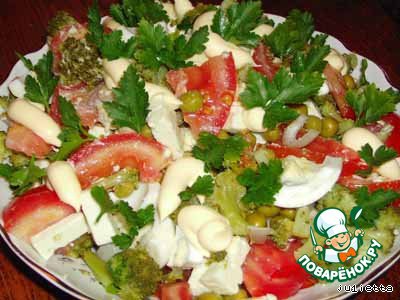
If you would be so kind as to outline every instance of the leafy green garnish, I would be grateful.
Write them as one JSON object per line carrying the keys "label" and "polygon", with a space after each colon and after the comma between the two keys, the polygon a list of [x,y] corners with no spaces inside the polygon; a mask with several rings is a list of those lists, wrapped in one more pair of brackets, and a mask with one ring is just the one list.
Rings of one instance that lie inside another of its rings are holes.
{"label": "leafy green garnish", "polygon": [[133,129],[138,132],[140,132],[146,123],[146,118],[149,111],[148,108],[149,104],[147,92],[145,90],[145,86],[144,82],[137,74],[133,66],[130,65],[124,74],[120,81],[119,88],[114,88],[113,91],[115,98],[113,102],[107,102],[102,105],[113,120],[113,124],[118,127],[128,127]]}
{"label": "leafy green garnish", "polygon": [[304,72],[296,74],[291,74],[282,67],[276,74],[271,83],[267,78],[255,71],[250,70],[248,74],[247,85],[245,90],[240,96],[241,101],[247,108],[262,107],[265,111],[263,122],[264,127],[271,129],[276,127],[277,123],[290,121],[296,118],[298,115],[296,111],[288,107],[287,104],[296,104],[304,102],[310,97],[317,94],[323,83],[323,79],[320,73],[316,72]]}
{"label": "leafy green garnish", "polygon": [[222,36],[226,40],[231,42],[237,45],[249,47],[255,47],[259,41],[259,36],[251,31],[261,24],[263,19],[263,12],[261,6],[261,1],[244,1],[239,3],[235,3],[229,6],[226,10],[222,7],[220,7],[214,17],[212,26],[211,27],[212,31]]}
{"label": "leafy green garnish", "polygon": [[88,17],[88,25],[89,33],[87,39],[96,45],[99,49],[103,58],[110,60],[114,60],[122,57],[126,58],[130,58],[133,56],[135,49],[135,40],[132,36],[127,42],[123,41],[122,36],[123,35],[121,30],[117,30],[112,32],[108,34],[105,34],[101,23],[101,18],[99,9],[97,1],[94,1],[92,6],[89,8]]}
{"label": "leafy green garnish", "polygon": [[128,27],[134,27],[143,19],[151,23],[157,23],[163,21],[168,22],[169,20],[168,16],[162,5],[160,3],[153,0],[122,0],[122,4],[112,4],[110,7],[110,15],[119,23]]}
{"label": "leafy green garnish", "polygon": [[30,160],[29,165],[19,168],[17,168],[7,164],[0,164],[0,176],[7,180],[9,184],[11,189],[13,190],[13,194],[17,196],[22,194],[31,188],[35,183],[39,182],[42,178],[46,176],[46,171],[40,168],[35,165],[35,159],[33,156]]}
{"label": "leafy green garnish", "polygon": [[246,204],[255,207],[266,205],[270,205],[274,203],[275,199],[274,195],[279,192],[282,186],[280,178],[283,171],[281,160],[271,160],[268,164],[262,163],[259,165],[257,171],[250,169],[245,169],[237,178],[239,183],[247,188],[246,194],[242,197],[241,201]]}
{"label": "leafy green garnish", "polygon": [[364,86],[369,84],[368,80],[366,78],[366,73],[368,66],[368,61],[366,59],[362,59],[361,63],[360,74],[361,72],[359,83],[360,86]]}
{"label": "leafy green garnish", "polygon": [[302,12],[296,9],[290,12],[286,20],[282,23],[276,26],[273,32],[264,39],[275,55],[282,58],[292,55],[297,51],[302,50],[311,37],[314,30],[313,18],[311,14],[307,12]]}
{"label": "leafy green garnish", "polygon": [[310,51],[306,54],[300,51],[296,52],[293,58],[291,66],[291,70],[293,73],[308,72],[315,72],[313,71],[321,72],[323,71],[327,62],[323,59],[330,53],[330,46],[324,44],[320,45],[320,41],[316,41],[317,44],[311,47]]}
{"label": "leafy green garnish", "polygon": [[49,51],[40,59],[36,65],[35,65],[28,59],[20,55],[19,56],[22,61],[27,68],[35,73],[35,77],[29,74],[25,79],[25,97],[31,101],[42,104],[48,111],[49,107],[49,100],[53,93],[56,86],[58,82],[59,78],[52,73],[53,58],[53,54]]}
{"label": "leafy green garnish", "polygon": [[136,38],[137,46],[135,56],[139,63],[152,70],[158,70],[160,67],[165,66],[170,69],[177,69],[183,67],[192,65],[192,63],[185,61],[194,55],[203,52],[205,49],[205,44],[208,40],[208,30],[206,26],[203,27],[193,33],[187,41],[184,35],[178,35],[176,34],[168,35],[160,25],[153,25],[143,19],[139,24],[137,39]]}
{"label": "leafy green garnish", "polygon": [[60,95],[58,99],[61,118],[63,126],[62,131],[58,137],[62,142],[61,146],[59,151],[50,156],[51,161],[65,160],[72,152],[80,147],[84,143],[93,140],[93,139],[82,126],[80,119],[72,103]]}
{"label": "leafy green garnish", "polygon": [[96,220],[97,223],[105,213],[117,213],[122,216],[127,226],[127,233],[122,233],[112,237],[112,240],[115,245],[124,250],[130,247],[134,239],[137,235],[140,229],[154,221],[154,206],[150,205],[143,209],[139,209],[138,211],[134,211],[126,201],[119,201],[115,203],[111,200],[106,190],[103,187],[95,186],[91,189],[91,194],[100,207],[101,212],[100,213]]}
{"label": "leafy green garnish", "polygon": [[203,14],[210,11],[217,10],[216,6],[207,4],[206,4],[201,3],[197,4],[195,8],[187,12],[183,18],[176,27],[180,30],[187,31],[192,28],[193,24],[197,18],[198,17]]}
{"label": "leafy green garnish", "polygon": [[191,187],[188,187],[186,190],[179,193],[181,200],[186,201],[192,199],[195,195],[211,196],[213,192],[214,188],[214,182],[212,176],[208,175],[204,175],[206,176],[199,176]]}
{"label": "leafy green garnish", "polygon": [[364,170],[357,171],[357,174],[361,176],[368,176],[372,171],[374,167],[378,167],[386,162],[391,160],[397,157],[398,155],[396,151],[383,145],[376,149],[375,154],[371,146],[367,142],[358,152],[360,156],[368,165],[368,169]]}
{"label": "leafy green garnish", "polygon": [[356,202],[359,206],[363,209],[361,215],[357,220],[357,225],[363,228],[369,228],[375,226],[375,220],[379,219],[380,210],[385,208],[388,205],[394,201],[400,198],[400,194],[392,190],[386,190],[380,189],[373,192],[369,194],[368,188],[364,186],[360,188],[355,192]]}
{"label": "leafy green garnish", "polygon": [[241,154],[247,145],[246,141],[242,137],[238,135],[231,136],[226,139],[220,139],[214,135],[206,132],[200,133],[197,145],[194,147],[192,152],[194,157],[201,160],[205,162],[205,172],[213,169],[218,170],[223,169],[224,165],[224,161],[239,161]]}
{"label": "leafy green garnish", "polygon": [[396,104],[400,101],[400,97],[399,93],[394,91],[390,89],[383,91],[379,90],[374,83],[372,83],[358,90],[351,90],[347,91],[346,95],[346,99],[350,105],[354,109],[356,116],[356,125],[361,126],[378,121],[383,116],[394,111]]}

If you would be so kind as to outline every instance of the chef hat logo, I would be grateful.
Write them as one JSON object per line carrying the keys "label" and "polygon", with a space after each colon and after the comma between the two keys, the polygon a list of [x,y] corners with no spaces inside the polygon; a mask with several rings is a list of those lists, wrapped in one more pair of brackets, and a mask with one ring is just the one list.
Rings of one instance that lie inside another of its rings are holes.
{"label": "chef hat logo", "polygon": [[344,213],[340,209],[334,208],[326,208],[317,214],[314,220],[314,227],[318,234],[327,238],[331,238],[341,233],[348,232],[346,225],[346,217]]}

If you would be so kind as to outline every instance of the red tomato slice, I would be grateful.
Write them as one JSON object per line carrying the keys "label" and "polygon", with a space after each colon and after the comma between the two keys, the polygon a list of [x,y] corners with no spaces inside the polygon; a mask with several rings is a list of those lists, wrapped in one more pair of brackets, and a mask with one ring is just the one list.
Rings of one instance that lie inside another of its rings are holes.
{"label": "red tomato slice", "polygon": [[50,145],[45,142],[42,138],[37,135],[32,131],[24,126],[16,123],[12,123],[8,129],[5,143],[6,147],[17,152],[20,152],[30,157],[34,155],[39,158],[42,158],[49,154],[52,149]]}
{"label": "red tomato slice", "polygon": [[390,113],[382,118],[382,120],[389,124],[393,126],[393,129],[391,133],[385,142],[386,146],[395,149],[399,154],[400,152],[400,118],[397,114],[393,113]]}
{"label": "red tomato slice", "polygon": [[277,144],[271,144],[267,146],[269,149],[273,150],[278,158],[283,158],[292,155],[298,157],[304,157],[309,160],[313,161],[317,163],[322,163],[326,156],[343,157],[343,166],[341,176],[346,176],[353,175],[358,170],[363,170],[368,169],[368,165],[360,158],[357,152],[334,140],[320,137],[317,137],[314,141],[304,148],[292,148]]}
{"label": "red tomato slice", "polygon": [[190,126],[192,130],[196,135],[201,131],[205,131],[218,134],[221,129],[224,125],[228,117],[231,105],[235,95],[237,82],[235,66],[232,54],[227,55],[222,55],[211,58],[200,67],[190,67],[175,71],[168,72],[167,76],[167,80],[178,96],[189,90],[201,90],[205,98],[202,109],[195,113],[184,113],[184,119]]}
{"label": "red tomato slice", "polygon": [[32,189],[23,195],[16,198],[6,207],[3,213],[4,226],[7,232],[11,233],[19,238],[30,242],[30,237],[43,230],[49,226],[59,221],[69,215],[75,212],[74,208],[60,200],[55,192],[50,190],[45,186]]}
{"label": "red tomato slice", "polygon": [[359,177],[350,176],[346,176],[339,179],[339,183],[344,186],[350,189],[351,190],[356,190],[356,189],[361,187],[366,186],[370,192],[377,191],[375,190],[382,189],[387,190],[389,189],[397,191],[400,191],[400,180],[395,180],[380,182],[375,182],[371,180]]}
{"label": "red tomato slice", "polygon": [[345,99],[346,93],[346,87],[344,79],[340,72],[333,68],[331,65],[327,64],[324,70],[324,74],[326,78],[329,89],[332,95],[335,100],[342,117],[345,118],[355,120],[355,114],[352,108],[347,102],[346,97]]}
{"label": "red tomato slice", "polygon": [[297,241],[291,242],[287,250],[283,250],[279,248],[270,240],[263,244],[253,244],[249,253],[243,266],[244,283],[246,288],[252,297],[258,297],[263,296],[269,293],[276,295],[280,299],[286,298],[295,294],[304,286],[309,284],[310,275],[296,262],[294,255],[294,251],[301,246],[301,242]]}
{"label": "red tomato slice", "polygon": [[81,184],[84,189],[100,178],[109,176],[113,173],[116,167],[124,168],[129,167],[138,168],[141,180],[148,182],[158,180],[161,176],[161,170],[168,164],[169,159],[165,154],[164,147],[154,140],[142,136],[132,132],[133,133],[114,134],[83,146],[74,153],[69,159],[73,164]]}
{"label": "red tomato slice", "polygon": [[161,291],[161,300],[191,300],[192,296],[190,292],[189,284],[186,282],[178,282],[176,283],[166,284],[162,284],[160,289]]}
{"label": "red tomato slice", "polygon": [[265,43],[261,43],[254,49],[253,59],[257,66],[254,69],[265,76],[266,76],[271,82],[280,67],[280,65],[273,62],[274,57],[270,50],[271,49],[264,44]]}

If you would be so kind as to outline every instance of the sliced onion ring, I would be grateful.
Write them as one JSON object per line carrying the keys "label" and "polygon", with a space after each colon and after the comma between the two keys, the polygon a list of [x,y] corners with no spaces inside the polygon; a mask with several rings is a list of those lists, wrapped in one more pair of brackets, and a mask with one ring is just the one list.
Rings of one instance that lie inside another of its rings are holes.
{"label": "sliced onion ring", "polygon": [[265,242],[266,241],[268,236],[273,234],[273,229],[269,227],[264,227],[248,226],[249,237],[252,243],[260,244]]}
{"label": "sliced onion ring", "polygon": [[283,143],[285,146],[299,148],[304,147],[311,143],[319,135],[319,131],[312,129],[308,130],[306,134],[299,138],[296,138],[298,133],[303,127],[308,117],[304,115],[300,115],[297,119],[290,124],[285,130],[283,136]]}

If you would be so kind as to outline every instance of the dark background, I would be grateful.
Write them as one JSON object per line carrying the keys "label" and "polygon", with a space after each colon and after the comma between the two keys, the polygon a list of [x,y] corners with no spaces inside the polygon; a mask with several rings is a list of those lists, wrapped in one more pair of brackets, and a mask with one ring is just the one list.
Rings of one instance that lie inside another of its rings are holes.
{"label": "dark background", "polygon": [[[395,87],[400,88],[400,0],[354,0],[350,1],[340,0],[321,1],[305,0],[276,0],[272,1],[263,1],[265,12],[286,16],[290,9],[297,8],[310,11],[314,17],[317,30],[333,35],[343,42],[348,49],[361,54],[376,62],[385,72],[389,80]],[[64,9],[83,21],[90,1],[78,0],[0,0],[0,82],[4,81],[12,67],[16,63],[15,50],[24,54],[38,50],[44,43],[46,36],[45,30],[49,18],[54,15],[57,10]],[[10,251],[3,241],[0,241],[0,300],[39,300],[72,299],[51,285],[31,270]],[[400,299],[400,263],[397,263],[376,282],[378,284],[391,285],[395,288],[392,294],[377,293],[357,295],[356,299]],[[104,0],[99,0],[101,6],[105,12],[110,3],[116,1]]]}

